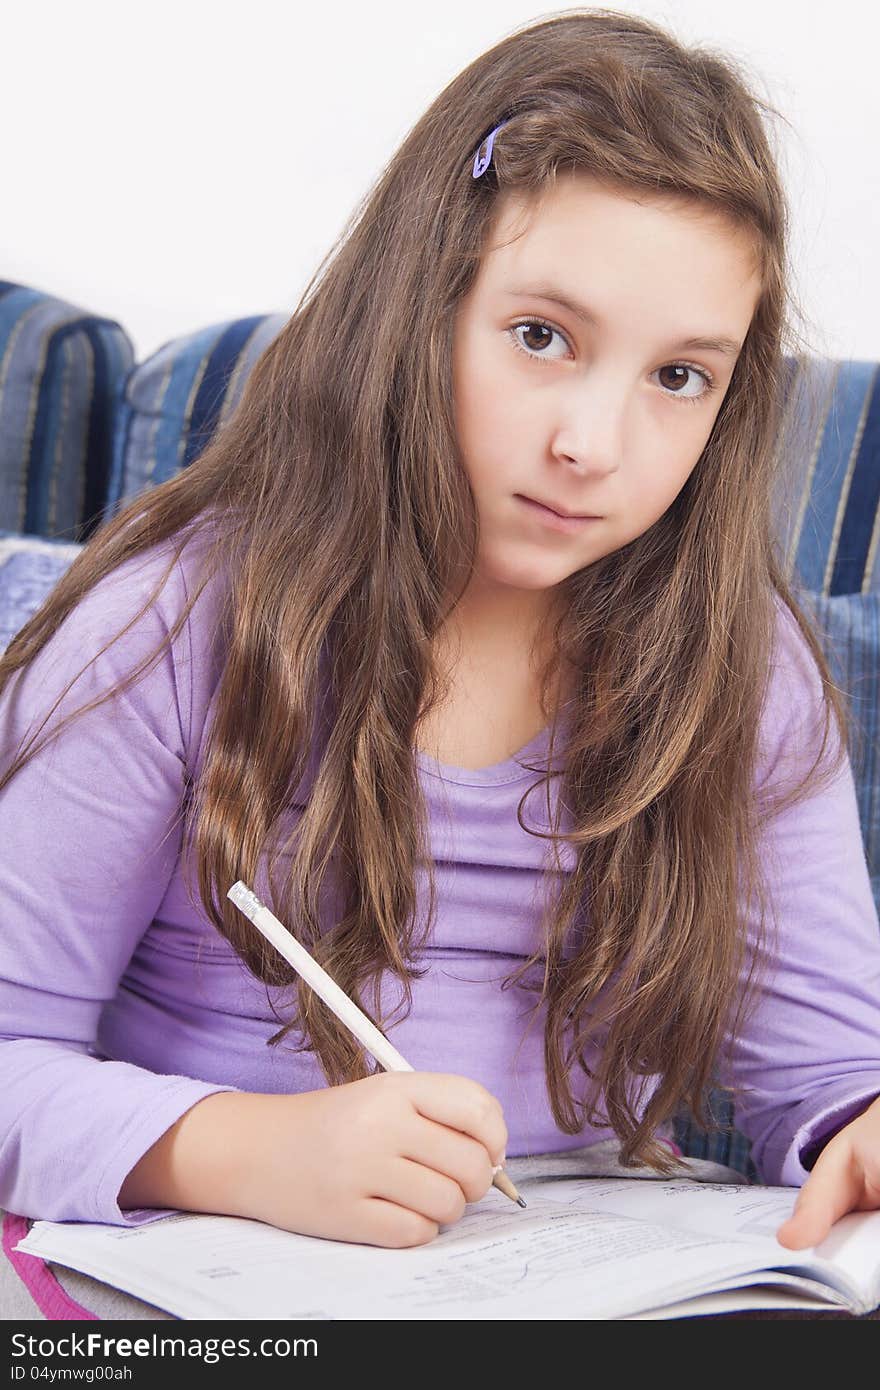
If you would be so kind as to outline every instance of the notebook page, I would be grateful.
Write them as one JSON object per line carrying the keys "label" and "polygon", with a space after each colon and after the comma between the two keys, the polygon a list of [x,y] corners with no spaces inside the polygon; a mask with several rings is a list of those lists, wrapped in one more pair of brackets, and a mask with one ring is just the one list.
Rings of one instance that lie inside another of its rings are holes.
{"label": "notebook page", "polygon": [[184,1318],[249,1318],[540,1319],[626,1316],[657,1304],[658,1299],[679,1299],[762,1266],[762,1253],[746,1242],[729,1243],[707,1234],[681,1231],[607,1212],[563,1210],[522,1186],[529,1210],[515,1210],[494,1190],[428,1245],[406,1250],[390,1250],[300,1236],[240,1218],[181,1213],[141,1227],[124,1228],[78,1223],[37,1223],[17,1248],[77,1268]]}
{"label": "notebook page", "polygon": [[775,1232],[792,1211],[800,1189],[740,1184],[693,1183],[680,1180],[645,1182],[639,1179],[587,1180],[543,1180],[535,1184],[543,1198],[577,1210],[589,1209],[595,1202],[601,1209],[704,1233],[766,1242],[766,1264],[795,1266],[840,1288],[848,1296],[873,1307],[880,1293],[880,1212],[850,1213],[837,1222],[826,1240],[816,1247],[792,1252],[775,1240]]}

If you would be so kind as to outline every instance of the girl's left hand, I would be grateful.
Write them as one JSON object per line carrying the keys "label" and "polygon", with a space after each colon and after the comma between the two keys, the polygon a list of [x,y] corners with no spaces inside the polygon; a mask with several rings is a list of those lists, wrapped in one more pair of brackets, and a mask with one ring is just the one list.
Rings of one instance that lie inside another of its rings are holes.
{"label": "girl's left hand", "polygon": [[792,1215],[777,1231],[777,1241],[788,1248],[797,1249],[818,1245],[828,1235],[835,1221],[850,1211],[874,1210],[880,1208],[880,1097],[837,1133],[824,1147],[798,1197]]}

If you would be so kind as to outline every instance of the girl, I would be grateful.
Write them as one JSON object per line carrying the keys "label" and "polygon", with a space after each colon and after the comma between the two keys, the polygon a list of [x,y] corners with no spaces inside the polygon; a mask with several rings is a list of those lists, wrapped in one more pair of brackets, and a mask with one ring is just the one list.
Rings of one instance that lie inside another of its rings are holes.
{"label": "girl", "polygon": [[[573,9],[509,36],[450,83],[402,144],[319,282],[257,363],[237,412],[190,469],[135,500],[99,530],[0,662],[4,1069],[0,1202],[24,1216],[133,1225],[174,1209],[237,1214],[314,1235],[395,1247],[424,1243],[486,1193],[501,1158],[619,1139],[622,1162],[675,1171],[665,1134],[683,1102],[698,1114],[715,1079],[731,1087],[762,1179],[804,1186],[796,1213],[779,1234],[792,1247],[819,1241],[843,1211],[876,1204],[880,1183],[880,936],[861,842],[842,706],[815,637],[780,572],[769,506],[778,468],[787,301],[785,201],[756,102],[731,64],[626,14]],[[416,1067],[412,1074],[384,1074],[225,897],[244,878]]]}

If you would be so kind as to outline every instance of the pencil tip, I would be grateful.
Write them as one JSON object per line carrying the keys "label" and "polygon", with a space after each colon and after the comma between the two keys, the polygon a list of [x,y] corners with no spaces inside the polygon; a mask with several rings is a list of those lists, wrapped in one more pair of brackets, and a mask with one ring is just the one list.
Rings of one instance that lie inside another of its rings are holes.
{"label": "pencil tip", "polygon": [[524,1209],[527,1205],[524,1199],[520,1195],[517,1198],[517,1205]]}

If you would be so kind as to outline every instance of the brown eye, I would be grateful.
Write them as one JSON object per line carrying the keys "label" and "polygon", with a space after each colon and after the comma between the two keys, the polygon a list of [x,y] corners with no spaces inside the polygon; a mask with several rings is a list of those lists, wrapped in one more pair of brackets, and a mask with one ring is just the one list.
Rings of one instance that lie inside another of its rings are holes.
{"label": "brown eye", "polygon": [[[551,355],[548,351],[548,345],[554,338],[558,338],[562,344],[566,341],[560,331],[540,320],[525,320],[515,325],[508,331],[516,348],[535,361],[549,361],[554,362],[562,359],[557,355]],[[524,333],[524,339],[519,337],[520,332]]]}
{"label": "brown eye", "polygon": [[547,345],[553,335],[552,331],[544,325],[539,323],[522,325],[526,330],[523,341],[528,348],[536,350]]}
{"label": "brown eye", "polygon": [[[680,386],[686,384],[689,369],[682,366],[674,365],[670,365],[659,369],[659,373],[662,377],[664,373],[669,374],[667,379],[662,384],[668,387]],[[676,376],[673,374],[680,374]]]}
{"label": "brown eye", "polygon": [[[671,399],[677,399],[683,402],[698,403],[706,398],[714,389],[714,382],[704,370],[688,364],[666,364],[653,374],[660,378],[664,393]],[[702,389],[694,391],[688,389],[692,381]],[[661,380],[667,373],[667,381]]]}

